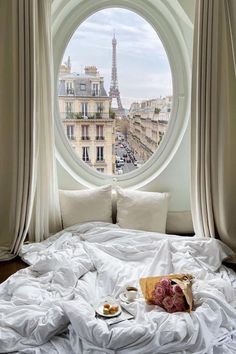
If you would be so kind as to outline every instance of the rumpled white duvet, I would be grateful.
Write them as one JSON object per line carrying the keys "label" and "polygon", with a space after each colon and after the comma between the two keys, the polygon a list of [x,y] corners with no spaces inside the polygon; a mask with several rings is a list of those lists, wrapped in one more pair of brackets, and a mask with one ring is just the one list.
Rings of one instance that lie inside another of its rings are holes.
{"label": "rumpled white duvet", "polygon": [[[122,229],[115,225],[97,222],[72,226],[41,243],[22,246],[21,257],[32,266],[16,273],[0,286],[0,353],[51,354],[99,354],[106,353],[129,354],[186,353],[203,354],[236,354],[236,273],[221,265],[223,259],[231,254],[231,250],[219,241],[212,239],[203,239],[192,237],[182,237],[139,231]],[[135,315],[135,319],[109,326],[105,320],[96,318],[94,309],[101,298],[109,294],[117,298],[127,284],[137,285],[140,277],[155,275],[163,275],[169,273],[190,273],[194,276],[193,289],[195,307],[192,313],[181,313],[169,314],[157,307],[148,305],[141,299],[125,306],[129,311]]]}

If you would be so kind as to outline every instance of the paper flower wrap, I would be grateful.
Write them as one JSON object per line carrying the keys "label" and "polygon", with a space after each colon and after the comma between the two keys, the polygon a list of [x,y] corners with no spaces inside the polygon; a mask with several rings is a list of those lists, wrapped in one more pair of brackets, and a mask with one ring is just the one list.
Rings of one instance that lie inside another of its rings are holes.
{"label": "paper flower wrap", "polygon": [[139,280],[142,292],[145,299],[149,304],[157,305],[161,307],[170,313],[183,311],[186,312],[191,312],[193,305],[192,286],[191,284],[192,276],[188,274],[168,274],[170,275],[152,277],[142,278]]}

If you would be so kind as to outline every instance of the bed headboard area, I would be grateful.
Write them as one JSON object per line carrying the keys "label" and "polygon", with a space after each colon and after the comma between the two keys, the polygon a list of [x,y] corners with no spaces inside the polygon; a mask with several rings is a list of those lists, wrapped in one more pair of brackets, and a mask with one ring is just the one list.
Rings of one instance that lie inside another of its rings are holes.
{"label": "bed headboard area", "polygon": [[147,192],[124,189],[117,187],[115,191],[111,186],[105,186],[84,190],[60,190],[60,204],[63,228],[79,223],[93,221],[111,222],[116,223],[123,228],[134,229],[180,235],[194,235],[193,224],[190,210],[182,211],[170,211],[168,207],[169,203],[170,195],[167,193]]}

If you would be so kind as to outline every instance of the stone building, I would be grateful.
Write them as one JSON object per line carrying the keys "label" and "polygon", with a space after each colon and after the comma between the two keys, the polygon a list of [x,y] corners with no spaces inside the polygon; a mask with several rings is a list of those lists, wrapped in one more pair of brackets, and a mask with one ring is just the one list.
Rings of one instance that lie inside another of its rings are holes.
{"label": "stone building", "polygon": [[66,135],[75,151],[82,160],[90,166],[95,168],[97,171],[112,174],[114,171],[114,157],[113,157],[115,138],[115,123],[114,119],[110,118],[110,111],[111,101],[104,88],[103,78],[99,73],[95,66],[89,66],[85,67],[84,74],[72,73],[71,70],[70,57],[67,62],[61,66],[59,75],[58,88],[59,110]]}
{"label": "stone building", "polygon": [[147,161],[157,149],[167,129],[170,116],[171,112],[172,100],[172,96],[167,97],[154,99],[142,101],[141,103],[135,102],[131,105],[128,118],[129,122],[129,128],[128,141],[131,148],[134,152],[137,158],[143,162]]}

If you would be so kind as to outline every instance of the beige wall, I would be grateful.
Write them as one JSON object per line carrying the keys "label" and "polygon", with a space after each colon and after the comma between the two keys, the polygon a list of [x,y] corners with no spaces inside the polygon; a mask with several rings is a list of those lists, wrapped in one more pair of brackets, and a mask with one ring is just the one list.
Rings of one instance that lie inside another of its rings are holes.
{"label": "beige wall", "polygon": [[[111,119],[67,119],[63,121],[65,133],[67,136],[67,126],[70,125],[74,126],[74,139],[69,140],[74,150],[82,160],[83,147],[89,147],[89,160],[88,165],[95,168],[104,168],[104,173],[108,174],[112,174],[114,172],[114,168],[112,152],[113,146],[115,143],[115,121]],[[104,162],[97,162],[97,149],[98,145],[104,147]],[[97,140],[97,126],[103,126],[103,139]],[[87,135],[89,139],[85,140],[82,139],[83,133],[82,126],[87,126],[88,131]]]}

